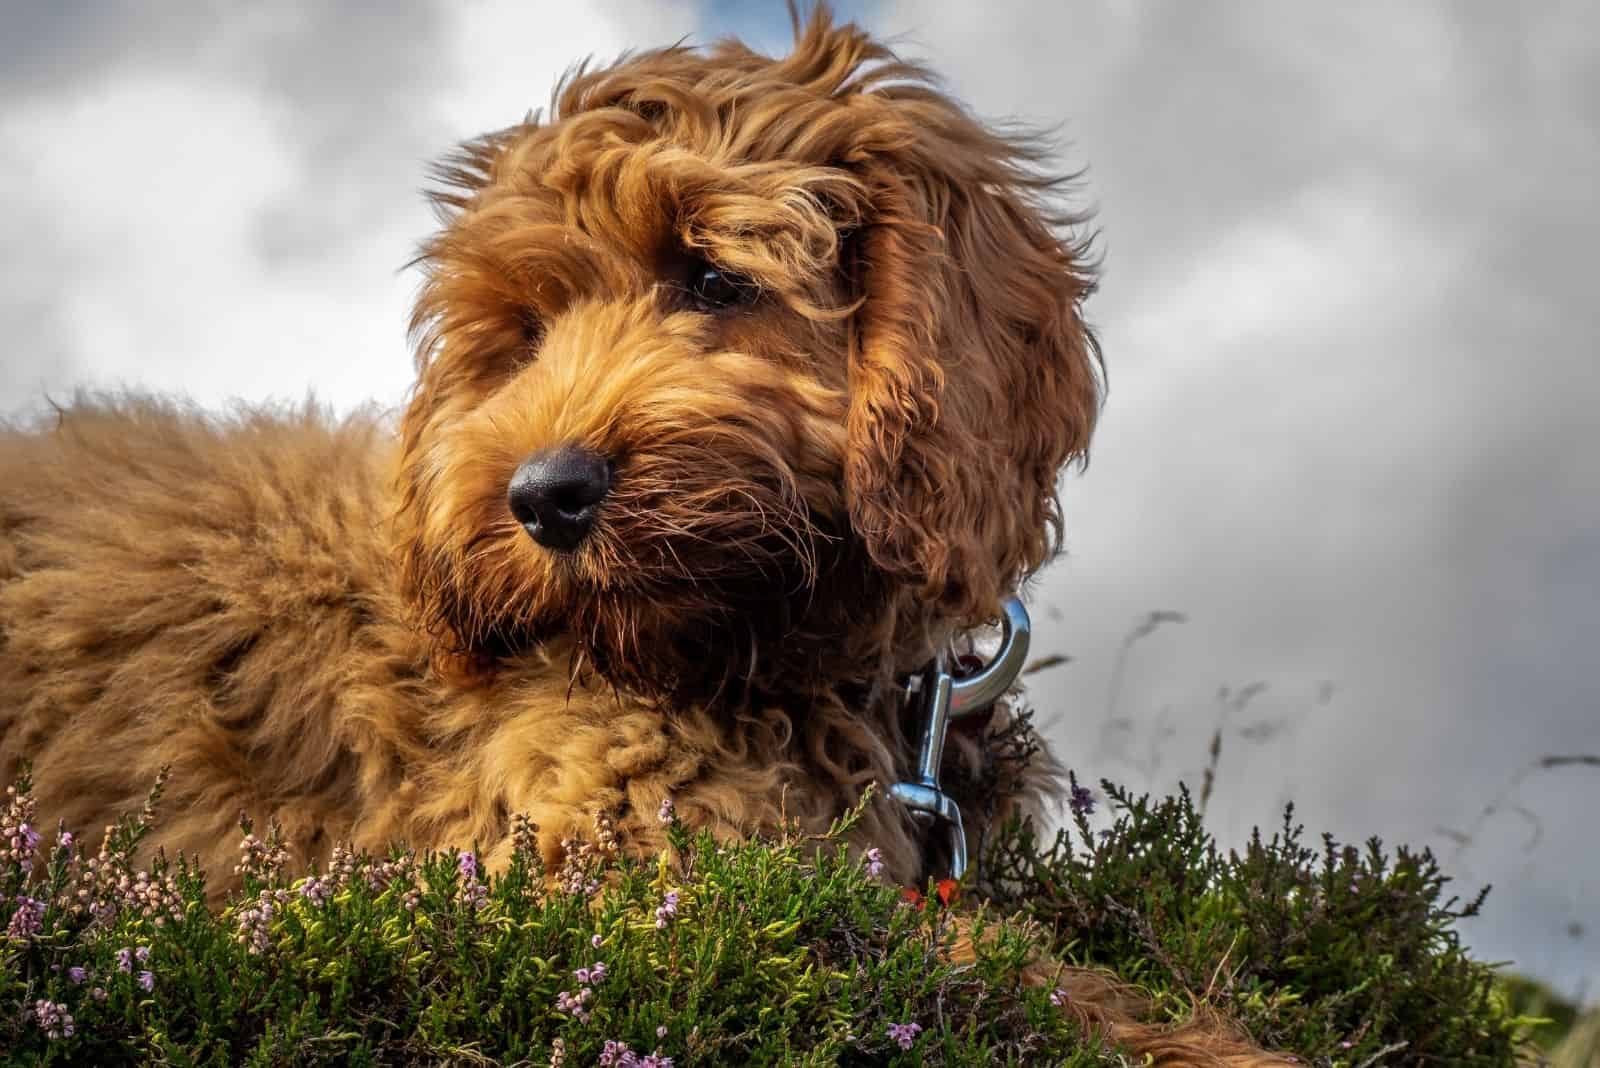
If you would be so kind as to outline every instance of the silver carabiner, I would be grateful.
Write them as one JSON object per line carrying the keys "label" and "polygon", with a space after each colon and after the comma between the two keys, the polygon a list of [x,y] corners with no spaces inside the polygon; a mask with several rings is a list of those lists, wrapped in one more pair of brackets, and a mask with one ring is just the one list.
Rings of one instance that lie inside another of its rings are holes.
{"label": "silver carabiner", "polygon": [[917,779],[892,785],[888,792],[926,826],[942,819],[950,830],[951,877],[960,879],[967,869],[968,859],[964,827],[958,804],[941,789],[939,777],[948,725],[952,718],[964,718],[992,706],[1012,685],[1025,664],[1031,637],[1031,621],[1019,598],[1011,595],[1003,603],[1001,644],[995,658],[973,676],[957,679],[950,674],[946,657],[939,655],[920,680],[925,714],[920,746]]}

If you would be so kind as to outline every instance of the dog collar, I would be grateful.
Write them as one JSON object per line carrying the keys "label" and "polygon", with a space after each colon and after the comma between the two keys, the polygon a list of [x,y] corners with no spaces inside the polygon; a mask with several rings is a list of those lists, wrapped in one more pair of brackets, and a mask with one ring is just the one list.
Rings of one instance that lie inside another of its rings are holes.
{"label": "dog collar", "polygon": [[944,822],[950,837],[950,878],[961,879],[968,865],[965,831],[958,804],[941,789],[939,778],[948,726],[988,709],[1014,684],[1026,661],[1031,635],[1031,621],[1020,599],[1010,595],[1003,602],[1001,646],[992,660],[974,672],[957,677],[952,674],[952,657],[942,653],[907,682],[907,696],[921,696],[923,719],[917,776],[914,780],[896,783],[889,788],[889,795],[904,805],[923,828],[931,830],[935,823]]}

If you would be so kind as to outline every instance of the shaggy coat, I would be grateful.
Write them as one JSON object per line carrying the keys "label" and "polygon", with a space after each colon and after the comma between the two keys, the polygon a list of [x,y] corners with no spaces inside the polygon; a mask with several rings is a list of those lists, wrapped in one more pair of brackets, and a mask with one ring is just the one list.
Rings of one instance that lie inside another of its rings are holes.
{"label": "shaggy coat", "polygon": [[[441,231],[422,248],[415,387],[396,427],[373,415],[335,421],[312,408],[205,415],[156,397],[80,398],[47,427],[0,436],[0,773],[31,759],[41,808],[86,831],[138,806],[160,769],[170,769],[155,841],[201,859],[219,892],[232,884],[238,814],[276,818],[302,860],[323,861],[334,844],[480,847],[491,865],[507,857],[512,813],[537,821],[550,862],[605,809],[630,849],[662,846],[657,809],[670,796],[684,821],[731,837],[827,824],[872,784],[904,779],[916,761],[896,680],[998,614],[999,602],[1053,555],[1059,542],[1058,472],[1086,455],[1101,396],[1097,348],[1079,308],[1093,286],[1074,218],[1058,211],[1034,141],[986,128],[868,36],[817,11],[787,58],[769,59],[735,43],[648,52],[563,79],[549,112],[468,144],[440,170]],[[558,550],[537,542],[508,506],[508,486],[527,457],[570,446],[606,460],[606,493],[581,544]],[[924,872],[924,838],[889,801],[879,800],[857,832],[903,881]],[[1238,1051],[1203,1029],[1196,1038],[1148,1037],[1147,1049]],[[960,740],[951,759],[981,762],[981,746]]]}

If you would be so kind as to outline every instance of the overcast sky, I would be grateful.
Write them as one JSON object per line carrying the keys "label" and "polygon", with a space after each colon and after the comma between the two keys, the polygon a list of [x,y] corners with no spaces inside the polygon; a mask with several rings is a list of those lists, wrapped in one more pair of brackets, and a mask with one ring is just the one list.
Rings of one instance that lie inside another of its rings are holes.
{"label": "overcast sky", "polygon": [[[1063,167],[1089,166],[1083,198],[1098,207],[1106,273],[1090,309],[1106,349],[1112,389],[1089,473],[1066,484],[1070,552],[1035,590],[1038,649],[1074,658],[1036,679],[1035,700],[1063,757],[1083,775],[1164,789],[1198,779],[1224,687],[1266,686],[1228,719],[1212,823],[1232,843],[1292,796],[1312,832],[1434,844],[1470,892],[1487,880],[1497,887],[1468,937],[1481,954],[1600,996],[1600,769],[1558,769],[1527,776],[1490,819],[1477,814],[1541,755],[1600,752],[1600,370],[1600,268],[1600,8],[1584,3],[1176,4],[861,0],[842,7],[939,71],[980,114],[1061,126]],[[0,411],[18,413],[82,384],[182,391],[207,404],[315,394],[341,408],[398,402],[411,377],[403,327],[416,277],[400,270],[432,223],[419,195],[426,163],[459,139],[509,123],[547,100],[553,79],[576,58],[733,32],[770,49],[787,45],[787,18],[779,2],[525,2],[358,5],[64,4],[8,3],[0,27]],[[1125,637],[1153,609],[1187,615],[1129,644],[1119,687],[1112,678]],[[1129,728],[1101,739],[1112,689]],[[1463,851],[1449,833],[1477,830]]]}

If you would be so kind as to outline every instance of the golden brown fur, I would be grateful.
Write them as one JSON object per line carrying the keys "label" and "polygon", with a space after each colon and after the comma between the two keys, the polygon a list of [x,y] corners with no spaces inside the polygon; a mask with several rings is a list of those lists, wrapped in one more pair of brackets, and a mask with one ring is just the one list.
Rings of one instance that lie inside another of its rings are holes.
{"label": "golden brown fur", "polygon": [[[975,626],[1054,553],[1061,528],[1055,481],[1064,463],[1085,456],[1099,403],[1098,353],[1079,309],[1092,284],[1072,218],[1055,212],[1031,142],[988,130],[862,33],[818,12],[798,33],[794,54],[775,61],[734,44],[646,53],[564,79],[547,120],[535,118],[465,146],[442,173],[442,231],[422,249],[426,283],[417,303],[418,379],[397,431],[372,415],[334,421],[312,409],[204,416],[169,400],[81,398],[46,432],[9,431],[0,441],[0,771],[31,757],[43,808],[86,830],[137,804],[161,767],[171,768],[158,841],[200,858],[221,888],[231,876],[237,814],[275,815],[304,859],[324,859],[333,843],[479,846],[503,860],[511,813],[530,814],[549,849],[608,809],[631,848],[662,845],[656,809],[670,795],[684,820],[732,836],[775,830],[783,816],[819,828],[872,783],[903,778],[913,762],[893,681]],[[572,443],[610,458],[616,475],[590,538],[566,556],[534,543],[507,510],[507,483],[525,456]],[[1163,1063],[1274,1063],[1202,1026],[1175,1036],[1132,1023],[1136,1005],[1093,976],[1069,974],[1082,1006]],[[857,838],[883,849],[894,877],[915,880],[927,858],[906,817],[884,801],[871,808]],[[740,280],[754,300],[721,310],[698,304],[686,280],[705,260]]]}

